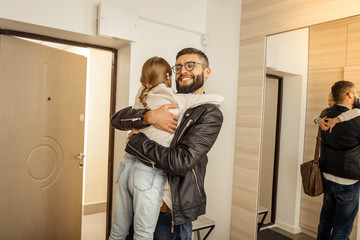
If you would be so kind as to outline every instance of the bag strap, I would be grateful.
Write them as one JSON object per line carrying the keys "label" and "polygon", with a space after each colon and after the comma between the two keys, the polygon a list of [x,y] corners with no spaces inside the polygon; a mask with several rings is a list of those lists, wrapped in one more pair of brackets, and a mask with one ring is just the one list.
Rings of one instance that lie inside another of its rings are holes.
{"label": "bag strap", "polygon": [[314,157],[314,163],[318,164],[319,162],[320,147],[321,137],[321,129],[319,126],[318,130],[318,134],[316,138],[316,145]]}

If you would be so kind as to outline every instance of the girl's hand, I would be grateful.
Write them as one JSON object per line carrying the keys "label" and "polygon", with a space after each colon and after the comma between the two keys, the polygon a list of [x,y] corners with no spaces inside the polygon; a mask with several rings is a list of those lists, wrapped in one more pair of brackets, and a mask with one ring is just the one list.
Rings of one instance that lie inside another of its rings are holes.
{"label": "girl's hand", "polygon": [[326,122],[324,121],[327,119],[326,115],[325,117],[318,120],[317,122],[319,126],[323,131],[326,131],[330,128],[326,126]]}
{"label": "girl's hand", "polygon": [[338,117],[334,117],[336,118],[329,118],[325,119],[328,121],[325,122],[325,126],[329,128],[330,129],[329,131],[331,134],[332,130],[332,129],[336,124],[341,122],[340,118]]}
{"label": "girl's hand", "polygon": [[134,128],[133,128],[131,132],[129,133],[127,138],[129,138],[133,135],[139,133],[139,130]]}

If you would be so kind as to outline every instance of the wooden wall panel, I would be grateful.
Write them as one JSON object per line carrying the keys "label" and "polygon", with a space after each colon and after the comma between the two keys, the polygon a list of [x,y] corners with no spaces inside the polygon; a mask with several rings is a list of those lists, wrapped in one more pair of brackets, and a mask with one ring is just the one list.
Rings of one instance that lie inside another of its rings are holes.
{"label": "wooden wall panel", "polygon": [[348,25],[348,37],[347,56],[347,60],[346,65],[349,66],[360,66],[360,22],[356,22],[358,23],[352,23]]}
{"label": "wooden wall panel", "polygon": [[242,0],[241,40],[250,39],[255,37],[264,36],[296,29],[343,18],[356,15],[360,13],[360,1],[356,0],[347,0],[346,3],[341,0],[324,1],[302,0]]}
{"label": "wooden wall panel", "polygon": [[258,199],[259,177],[260,152],[261,142],[261,128],[263,101],[264,71],[265,60],[264,56],[265,52],[265,37],[240,42],[240,66],[239,71],[241,71],[238,89],[238,102],[237,111],[236,134],[233,185],[232,211],[231,222],[231,239],[237,240],[252,239],[256,239],[257,227],[257,207]]}
{"label": "wooden wall panel", "polygon": [[312,69],[328,68],[337,67],[341,67],[345,66],[346,60],[347,31],[347,24],[342,21],[338,22],[334,22],[327,24],[323,24],[311,27],[310,26],[309,33],[309,70]]}
{"label": "wooden wall panel", "polygon": [[[344,71],[344,80],[352,81],[355,85],[358,91],[360,90],[360,64],[357,66],[345,66]],[[360,56],[360,53],[359,54]]]}

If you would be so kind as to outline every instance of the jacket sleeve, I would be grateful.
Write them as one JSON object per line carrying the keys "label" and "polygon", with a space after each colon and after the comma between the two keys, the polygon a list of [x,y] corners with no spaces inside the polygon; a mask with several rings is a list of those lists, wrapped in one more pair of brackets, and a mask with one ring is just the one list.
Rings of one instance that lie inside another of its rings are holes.
{"label": "jacket sleeve", "polygon": [[210,107],[202,107],[206,111],[199,119],[195,120],[190,118],[185,120],[185,121],[182,125],[194,121],[193,125],[189,124],[189,129],[179,129],[176,131],[180,131],[184,130],[184,135],[180,136],[176,133],[174,137],[175,138],[181,137],[179,140],[175,139],[176,143],[171,145],[170,147],[165,147],[149,139],[145,134],[141,133],[131,136],[126,147],[125,151],[136,156],[145,163],[150,163],[155,167],[163,170],[173,175],[184,176],[195,167],[195,165],[205,157],[215,142],[220,131],[223,120],[223,116],[220,110],[216,106]]}
{"label": "jacket sleeve", "polygon": [[111,118],[110,122],[111,126],[117,129],[122,130],[130,130],[133,128],[140,129],[150,126],[142,124],[142,120],[143,114],[147,112],[149,110],[147,109],[133,109],[132,107],[128,107],[123,109],[122,109],[114,114]]}

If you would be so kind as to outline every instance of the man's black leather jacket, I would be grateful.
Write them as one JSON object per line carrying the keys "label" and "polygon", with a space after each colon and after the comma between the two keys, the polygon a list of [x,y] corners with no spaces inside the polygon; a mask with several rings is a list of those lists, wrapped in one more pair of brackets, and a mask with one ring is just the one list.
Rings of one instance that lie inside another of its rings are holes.
{"label": "man's black leather jacket", "polygon": [[[360,180],[360,127],[360,117],[357,117],[336,125],[333,129],[331,133],[328,131],[321,131],[321,136],[320,167],[322,171],[336,176],[349,179]],[[341,105],[336,104],[331,108],[326,109],[321,115],[321,117],[328,116],[326,117],[332,118],[336,117],[342,113],[350,110],[346,107]]]}
{"label": "man's black leather jacket", "polygon": [[[130,137],[125,150],[128,153],[137,157],[146,164],[163,170],[168,172],[173,204],[173,224],[178,225],[196,220],[198,216],[205,214],[206,202],[206,196],[204,188],[204,182],[206,170],[206,166],[208,161],[207,154],[215,142],[222,126],[223,116],[221,112],[217,106],[210,104],[203,104],[187,110],[184,115],[183,119],[176,130],[172,141],[170,147],[165,147],[151,140],[144,133],[139,133]],[[129,130],[132,128],[140,128],[147,127],[141,124],[142,115],[148,110],[140,109],[133,109],[130,107],[122,110],[114,114],[111,120],[111,125],[116,128],[122,130]]]}

